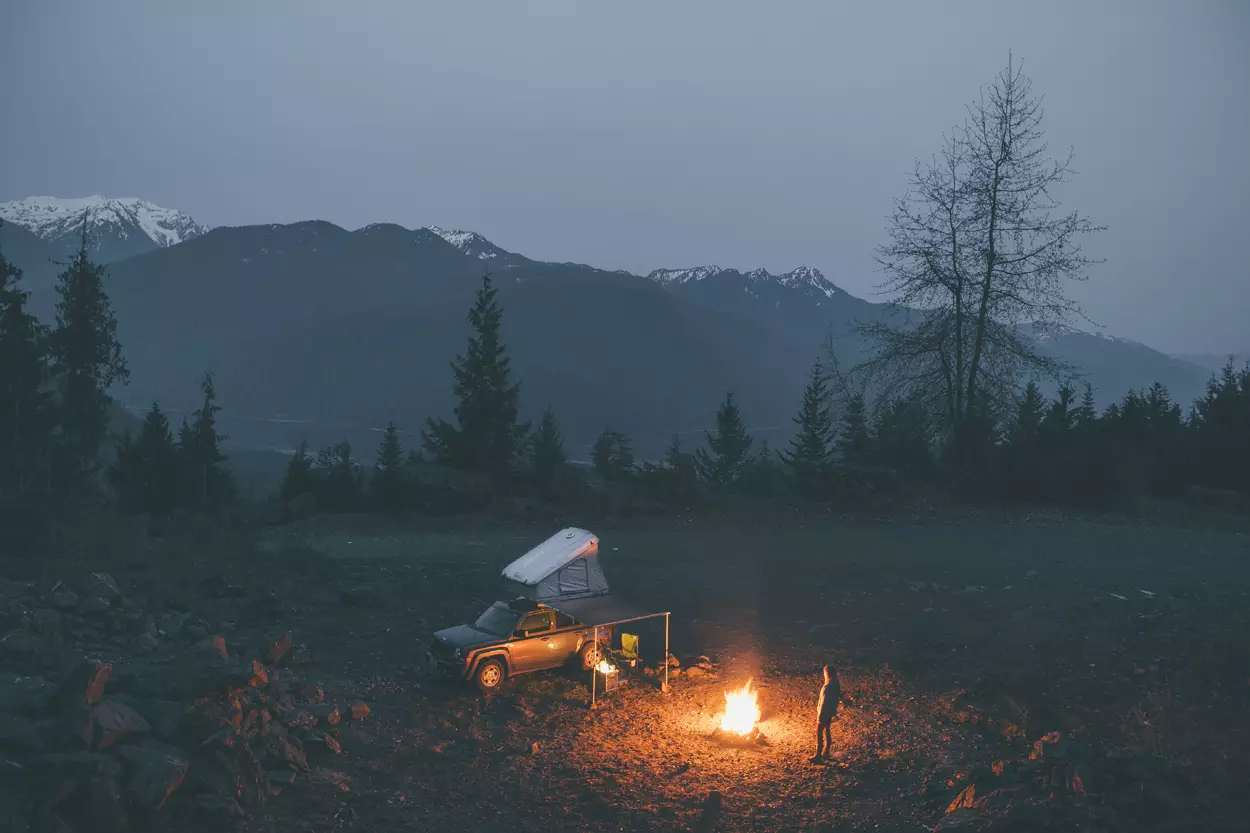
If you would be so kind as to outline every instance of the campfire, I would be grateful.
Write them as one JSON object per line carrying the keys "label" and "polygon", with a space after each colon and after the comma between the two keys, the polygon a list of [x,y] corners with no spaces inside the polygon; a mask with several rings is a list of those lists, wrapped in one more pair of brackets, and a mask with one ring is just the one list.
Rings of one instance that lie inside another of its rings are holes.
{"label": "campfire", "polygon": [[715,734],[722,739],[733,741],[751,740],[758,741],[762,739],[757,726],[760,716],[760,712],[756,692],[751,689],[751,679],[746,682],[739,690],[725,692],[726,705],[719,728]]}
{"label": "campfire", "polygon": [[617,669],[605,659],[601,659],[597,665],[596,670],[600,673],[605,675],[617,673]]}

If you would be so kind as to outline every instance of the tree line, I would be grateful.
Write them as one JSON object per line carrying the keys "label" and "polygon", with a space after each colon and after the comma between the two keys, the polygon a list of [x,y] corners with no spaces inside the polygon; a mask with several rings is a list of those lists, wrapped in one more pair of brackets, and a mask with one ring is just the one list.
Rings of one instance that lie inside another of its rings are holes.
{"label": "tree line", "polygon": [[30,294],[21,287],[22,271],[0,254],[0,528],[7,540],[31,541],[57,521],[67,520],[86,507],[114,502],[126,511],[166,512],[181,507],[217,510],[234,498],[233,482],[220,449],[221,437],[215,430],[216,411],[211,375],[204,378],[204,404],[173,438],[166,417],[155,402],[136,437],[109,435],[115,403],[109,390],[128,381],[128,369],[116,334],[117,324],[104,284],[106,268],[90,258],[85,227],[80,247],[58,275],[55,322],[45,326],[27,309]]}

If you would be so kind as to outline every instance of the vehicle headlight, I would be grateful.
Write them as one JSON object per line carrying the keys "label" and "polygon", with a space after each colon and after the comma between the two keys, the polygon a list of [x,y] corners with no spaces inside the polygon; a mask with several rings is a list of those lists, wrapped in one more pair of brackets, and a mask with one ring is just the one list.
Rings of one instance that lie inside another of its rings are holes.
{"label": "vehicle headlight", "polygon": [[454,649],[453,654],[453,659],[461,659],[463,656],[463,649],[458,647]]}

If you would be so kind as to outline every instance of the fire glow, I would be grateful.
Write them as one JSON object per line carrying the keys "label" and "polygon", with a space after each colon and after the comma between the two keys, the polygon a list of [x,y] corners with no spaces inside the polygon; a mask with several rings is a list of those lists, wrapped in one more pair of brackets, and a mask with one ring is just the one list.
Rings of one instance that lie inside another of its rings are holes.
{"label": "fire glow", "polygon": [[616,673],[617,669],[605,659],[601,659],[596,667],[596,670],[604,675]]}
{"label": "fire glow", "polygon": [[721,720],[720,730],[746,736],[753,732],[760,717],[760,712],[755,691],[751,691],[751,680],[748,680],[740,690],[725,692],[726,704],[725,712]]}

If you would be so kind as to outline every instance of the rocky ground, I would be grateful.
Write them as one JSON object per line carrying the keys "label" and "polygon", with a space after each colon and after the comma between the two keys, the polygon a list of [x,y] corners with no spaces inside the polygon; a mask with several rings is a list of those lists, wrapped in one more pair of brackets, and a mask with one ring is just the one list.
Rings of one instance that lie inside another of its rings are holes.
{"label": "rocky ground", "polygon": [[[144,538],[47,559],[0,560],[0,831],[172,830],[791,830],[1244,830],[1250,769],[1241,754],[1250,738],[1250,608],[1245,591],[1250,539],[1244,532],[1000,518],[949,523],[851,525],[770,519],[767,524],[693,523],[598,527],[610,580],[658,609],[672,610],[676,669],[668,695],[641,672],[590,710],[586,681],[568,672],[521,677],[489,700],[427,674],[421,647],[433,630],[471,618],[497,596],[499,568],[552,530],[473,526],[421,531],[368,519],[314,522],[231,538]],[[830,762],[812,763],[814,698],[824,662],[837,664],[847,694]],[[750,677],[760,693],[760,743],[726,744],[715,733],[725,693]]]}

